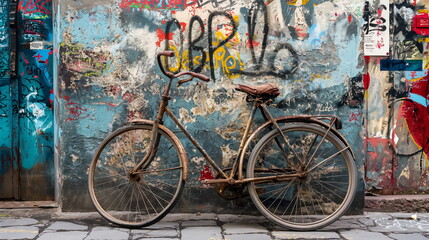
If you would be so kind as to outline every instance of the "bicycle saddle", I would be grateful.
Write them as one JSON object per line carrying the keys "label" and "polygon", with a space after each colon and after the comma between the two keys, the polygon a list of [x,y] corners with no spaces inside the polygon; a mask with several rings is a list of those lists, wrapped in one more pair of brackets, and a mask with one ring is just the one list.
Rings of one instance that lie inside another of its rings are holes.
{"label": "bicycle saddle", "polygon": [[238,84],[235,89],[239,91],[244,92],[254,97],[273,98],[277,97],[280,93],[279,89],[273,85],[271,84],[254,85],[250,85]]}

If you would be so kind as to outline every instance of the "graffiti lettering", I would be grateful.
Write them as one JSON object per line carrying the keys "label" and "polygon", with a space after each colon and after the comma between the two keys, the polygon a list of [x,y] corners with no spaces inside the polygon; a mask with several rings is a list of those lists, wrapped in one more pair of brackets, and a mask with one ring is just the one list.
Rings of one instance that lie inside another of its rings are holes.
{"label": "graffiti lettering", "polygon": [[[188,56],[189,62],[189,68],[193,71],[197,72],[197,73],[201,72],[203,68],[206,61],[206,52],[205,52],[203,47],[195,45],[203,38],[205,31],[204,24],[202,20],[199,16],[193,16],[190,21],[189,28],[189,36],[188,34],[189,44]],[[196,39],[192,40],[193,28],[194,22],[198,22],[200,31],[200,33]],[[199,51],[200,53],[201,61],[200,61],[198,66],[194,68],[194,62],[193,51]]]}
{"label": "graffiti lettering", "polygon": [[71,99],[67,96],[66,95],[63,99],[67,102],[64,107],[65,108],[67,113],[69,116],[65,121],[67,122],[86,118],[90,116],[88,112],[87,114],[88,109],[86,107],[79,104],[70,100]]}
{"label": "graffiti lettering", "polygon": [[[172,25],[174,24],[176,27],[179,33],[180,38],[179,41],[180,45],[182,46],[183,41],[184,39],[182,31],[181,26],[177,19],[173,19],[167,22],[165,35],[168,36],[170,35]],[[180,72],[182,68],[182,62],[180,58],[182,55],[183,57],[183,49],[184,48],[180,47],[179,51],[179,55],[177,58],[177,65],[175,68],[171,68],[169,65],[169,58],[166,58],[165,63],[166,68],[175,73]],[[170,49],[170,44],[167,38],[165,49],[168,50]]]}
{"label": "graffiti lettering", "polygon": [[46,37],[46,29],[44,25],[43,21],[39,20],[28,19],[23,22],[23,28],[24,34],[33,35],[42,37]]}
{"label": "graffiti lettering", "polygon": [[349,121],[349,122],[356,123],[361,123],[363,118],[363,112],[359,111],[354,111],[350,114]]}
{"label": "graffiti lettering", "polygon": [[[233,38],[237,30],[237,27],[234,21],[234,20],[230,14],[222,12],[214,12],[210,14],[208,21],[208,32],[209,54],[209,58],[211,73],[211,77],[214,82],[215,78],[214,58],[213,56],[216,50],[227,43],[227,42]],[[213,43],[213,31],[212,26],[214,17],[215,18],[219,16],[222,16],[226,18],[230,21],[231,27],[232,27],[231,32],[225,39],[221,40],[218,44],[214,46]]]}
{"label": "graffiti lettering", "polygon": [[197,0],[197,6],[201,8],[202,7],[206,5],[211,3],[213,7],[219,10],[221,10],[221,9],[218,8],[222,8],[222,10],[225,10],[225,9],[233,6],[234,4],[235,6],[235,1],[233,0]]}
{"label": "graffiti lettering", "polygon": [[321,104],[317,104],[316,109],[316,111],[323,112],[332,112],[337,110],[333,105],[332,103],[323,103]]}
{"label": "graffiti lettering", "polygon": [[[208,51],[206,52],[203,47],[197,45],[203,37],[205,33],[204,24],[200,17],[196,16],[192,17],[189,26],[188,39],[189,45],[188,50],[183,51],[183,40],[181,24],[175,19],[170,20],[167,24],[166,31],[164,36],[157,36],[166,40],[166,50],[173,50],[177,59],[177,63],[175,67],[168,66],[171,72],[179,72],[185,63],[186,67],[196,72],[201,72],[205,65],[207,58],[210,68],[212,80],[216,81],[215,71],[220,65],[225,73],[232,73],[231,69],[235,68],[240,60],[236,59],[229,54],[227,54],[226,46],[229,41],[235,37],[237,27],[233,18],[230,14],[222,12],[214,12],[209,15],[208,22]],[[168,41],[174,37],[168,37],[172,34],[171,29],[174,24],[179,32],[180,32],[178,43],[172,44]],[[217,24],[217,31],[213,31],[213,22],[218,18],[226,18],[228,23]],[[193,27],[197,21],[200,26],[200,32],[197,38],[193,40]],[[200,55],[193,57],[193,51],[198,51]],[[219,29],[221,24],[223,29]],[[197,67],[193,65],[197,63]]]}
{"label": "graffiti lettering", "polygon": [[107,53],[99,52],[95,52],[87,50],[84,50],[82,46],[78,45],[69,44],[62,43],[60,46],[60,53],[61,61],[63,68],[62,70],[70,73],[75,76],[83,76],[87,77],[92,76],[101,76],[104,71],[108,70],[110,65],[108,65],[109,57]]}
{"label": "graffiti lettering", "polygon": [[[268,34],[269,30],[268,21],[268,14],[266,6],[262,0],[256,0],[252,5],[249,11],[247,22],[248,24],[248,44],[251,51],[253,64],[256,64],[256,70],[260,70],[261,66],[264,56],[267,43]],[[255,48],[257,44],[254,39],[255,35],[256,25],[257,27],[258,13],[262,11],[263,17],[263,37],[261,49],[259,58],[257,59],[255,52]]]}
{"label": "graffiti lettering", "polygon": [[48,15],[52,15],[50,9],[52,8],[51,5],[52,4],[51,0],[22,0],[24,1],[19,1],[19,3],[18,10],[22,12],[24,14],[30,14],[39,13]]}
{"label": "graffiti lettering", "polygon": [[8,106],[6,103],[4,103],[6,100],[7,96],[0,91],[0,118],[7,117],[8,117],[8,115],[6,111]]}
{"label": "graffiti lettering", "polygon": [[231,7],[236,4],[234,0],[122,0],[119,6],[121,9],[129,11],[142,11],[143,9],[154,10],[160,10],[164,9],[169,10],[184,10],[188,7],[194,7],[201,8],[209,4],[210,4],[215,8],[219,10],[225,10]]}
{"label": "graffiti lettering", "polygon": [[[208,32],[207,36],[208,42],[208,50],[199,44],[202,40],[206,31],[203,20],[198,16],[193,16],[190,20],[188,34],[188,40],[189,44],[187,52],[182,50],[183,39],[181,24],[175,19],[170,20],[167,24],[166,32],[161,37],[166,43],[166,49],[175,51],[177,58],[177,62],[176,66],[168,68],[173,72],[179,71],[184,66],[196,72],[201,72],[207,63],[209,68],[211,79],[216,80],[215,70],[221,67],[222,71],[232,77],[237,76],[238,74],[255,76],[270,75],[282,78],[286,78],[296,70],[299,66],[299,60],[298,55],[294,48],[289,43],[277,43],[271,53],[266,54],[266,49],[269,29],[267,8],[265,4],[262,0],[256,0],[250,9],[247,20],[248,26],[248,36],[247,45],[250,49],[253,64],[256,65],[250,70],[244,70],[242,61],[238,55],[234,56],[230,54],[227,48],[236,35],[237,27],[235,20],[229,13],[221,12],[214,12],[209,15],[208,22]],[[172,34],[171,29],[174,25],[179,31],[178,45],[170,44]],[[226,18],[227,22],[222,24],[217,24],[218,29],[214,29],[214,21]],[[256,33],[260,34],[260,40],[258,43]],[[223,32],[219,30],[219,26],[224,26]],[[268,65],[262,66],[265,58]],[[262,23],[262,30],[256,29]],[[198,55],[194,56],[197,51]]]}

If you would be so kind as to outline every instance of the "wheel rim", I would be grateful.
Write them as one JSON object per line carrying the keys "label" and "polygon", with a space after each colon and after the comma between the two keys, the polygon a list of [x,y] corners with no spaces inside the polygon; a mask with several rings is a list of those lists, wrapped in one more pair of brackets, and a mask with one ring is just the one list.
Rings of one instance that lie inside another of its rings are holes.
{"label": "wheel rim", "polygon": [[111,222],[128,227],[138,227],[152,224],[162,218],[173,206],[183,187],[183,170],[179,154],[173,140],[165,133],[160,131],[159,144],[152,162],[143,170],[137,173],[130,172],[146,154],[146,150],[150,142],[151,126],[138,126],[118,130],[112,134],[101,145],[91,165],[89,176],[90,195],[94,205],[101,215]]}
{"label": "wheel rim", "polygon": [[[275,157],[286,158],[276,141],[277,130],[273,131],[261,140],[261,144],[256,145],[249,164],[247,173],[249,177],[258,177],[272,175],[274,171],[262,173],[262,169],[276,169],[277,174],[293,173],[298,174],[302,173],[302,176],[289,181],[284,181],[275,183],[268,182],[260,184],[249,183],[249,191],[255,204],[264,215],[278,224],[291,229],[300,230],[310,230],[319,228],[330,224],[343,214],[353,199],[356,186],[356,170],[351,156],[345,145],[331,133],[322,141],[325,132],[313,126],[305,126],[298,124],[293,127],[284,127],[283,129],[292,149],[285,156],[291,158],[284,162],[271,160]],[[326,156],[335,154],[327,150],[334,146],[336,152],[343,151],[330,159]],[[310,148],[305,149],[306,145],[312,145],[315,150],[321,141],[318,151],[325,154],[314,153]],[[306,158],[313,159],[313,163],[307,166]],[[312,141],[317,134],[320,142]],[[307,132],[311,133],[306,137],[302,137]],[[312,171],[305,173],[305,169]],[[274,147],[278,148],[277,152]]]}

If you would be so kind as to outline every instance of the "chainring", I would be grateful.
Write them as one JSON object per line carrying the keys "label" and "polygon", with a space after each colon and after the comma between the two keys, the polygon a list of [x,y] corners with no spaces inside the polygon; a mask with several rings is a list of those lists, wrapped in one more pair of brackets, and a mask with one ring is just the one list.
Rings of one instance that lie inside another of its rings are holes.
{"label": "chainring", "polygon": [[[233,200],[241,198],[245,196],[246,196],[245,189],[246,184],[234,184],[234,185],[227,183],[214,183],[214,188],[218,195],[227,200]],[[222,170],[227,174],[232,170],[228,169],[225,169],[227,170]],[[220,173],[216,178],[217,179],[221,179]]]}

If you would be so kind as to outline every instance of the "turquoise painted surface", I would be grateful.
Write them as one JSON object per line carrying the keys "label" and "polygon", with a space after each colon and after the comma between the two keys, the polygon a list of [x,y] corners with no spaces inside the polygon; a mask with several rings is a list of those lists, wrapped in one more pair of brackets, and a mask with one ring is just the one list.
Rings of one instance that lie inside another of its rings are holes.
{"label": "turquoise painted surface", "polygon": [[12,168],[12,161],[11,157],[12,149],[12,108],[10,70],[9,62],[10,60],[10,49],[9,40],[10,42],[9,31],[10,28],[9,23],[9,1],[3,0],[0,3],[0,176],[4,174]]}
{"label": "turquoise painted surface", "polygon": [[52,27],[52,5],[51,1],[39,1],[25,0],[19,2],[18,24],[20,27],[18,33],[18,53],[19,101],[19,147],[21,155],[21,165],[23,169],[30,170],[37,165],[41,165],[47,176],[53,178],[53,107],[52,56],[53,52],[52,43],[53,36]]}

